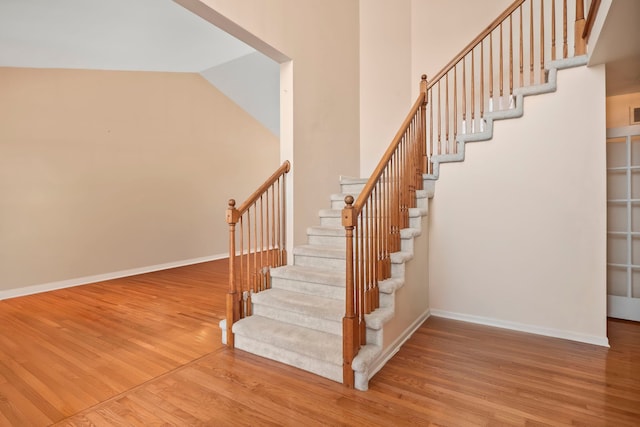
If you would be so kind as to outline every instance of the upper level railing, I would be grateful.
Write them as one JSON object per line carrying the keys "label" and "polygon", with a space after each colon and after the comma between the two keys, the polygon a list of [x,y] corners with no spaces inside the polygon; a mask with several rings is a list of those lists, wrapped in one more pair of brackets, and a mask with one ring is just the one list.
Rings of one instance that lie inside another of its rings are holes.
{"label": "upper level railing", "polygon": [[391,254],[400,250],[400,230],[408,226],[410,208],[416,205],[415,191],[423,185],[423,173],[433,174],[433,157],[458,153],[457,135],[484,131],[486,113],[514,108],[514,89],[548,82],[546,67],[550,61],[582,55],[587,50],[583,34],[585,27],[584,0],[517,0],[472,41],[428,82],[424,75],[420,87],[420,95],[357,200],[350,196],[345,199],[346,205],[342,212],[342,223],[346,231],[346,298],[343,325],[343,381],[346,386],[354,387],[354,375],[351,364],[366,339],[365,315],[379,307],[378,282],[391,276]]}
{"label": "upper level railing", "polygon": [[514,89],[547,83],[547,66],[550,61],[582,55],[586,52],[586,44],[582,35],[585,27],[584,0],[517,0],[499,16],[429,81],[427,92],[428,103],[427,140],[428,173],[434,173],[432,157],[459,153],[457,135],[484,131],[486,113],[501,110],[507,110],[515,106]]}
{"label": "upper level railing", "polygon": [[226,329],[227,345],[234,348],[234,339],[231,325],[242,318],[251,315],[251,294],[270,288],[270,268],[285,265],[287,261],[285,230],[285,177],[290,169],[290,161],[285,161],[239,208],[235,207],[236,203],[234,199],[229,200],[226,216],[226,220],[229,225],[229,290],[226,303]]}

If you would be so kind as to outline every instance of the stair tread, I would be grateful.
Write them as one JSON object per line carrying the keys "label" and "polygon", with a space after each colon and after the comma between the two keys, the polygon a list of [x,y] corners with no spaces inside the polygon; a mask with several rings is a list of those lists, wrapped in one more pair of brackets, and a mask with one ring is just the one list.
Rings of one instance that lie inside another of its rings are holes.
{"label": "stair tread", "polygon": [[263,305],[316,318],[340,321],[344,315],[345,309],[345,302],[341,300],[286,290],[273,288],[268,290],[254,294],[252,297],[252,302],[257,305]]}
{"label": "stair tread", "polygon": [[346,259],[346,253],[345,247],[336,247],[320,245],[299,245],[301,246],[296,246],[293,250],[294,255],[303,255],[319,257],[325,258],[329,258]]}
{"label": "stair tread", "polygon": [[342,184],[365,184],[367,183],[369,178],[365,178],[347,177],[341,177],[340,182]]}
{"label": "stair tread", "polygon": [[340,218],[342,215],[342,211],[337,209],[322,209],[318,212],[320,217],[325,217]]}
{"label": "stair tread", "polygon": [[330,269],[302,266],[288,265],[271,270],[272,279],[276,277],[293,280],[297,280],[333,286],[344,287],[346,277],[344,272]]}
{"label": "stair tread", "polygon": [[254,340],[262,342],[300,354],[328,362],[337,365],[342,365],[342,336],[332,334],[303,327],[255,315],[241,320],[233,324],[233,333],[249,337]]}
{"label": "stair tread", "polygon": [[307,235],[330,236],[344,237],[346,234],[345,228],[336,226],[313,226],[307,228]]}

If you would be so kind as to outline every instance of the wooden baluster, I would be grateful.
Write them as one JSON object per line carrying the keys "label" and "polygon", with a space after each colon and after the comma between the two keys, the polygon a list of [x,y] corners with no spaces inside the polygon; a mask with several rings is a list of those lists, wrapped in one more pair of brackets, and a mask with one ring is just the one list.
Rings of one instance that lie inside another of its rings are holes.
{"label": "wooden baluster", "polygon": [[524,53],[523,48],[523,10],[522,5],[519,8],[519,28],[520,26],[519,35],[519,83],[520,87],[524,87],[524,66],[523,57]]}
{"label": "wooden baluster", "polygon": [[[433,99],[433,90],[429,89],[429,102],[430,107],[429,111],[430,119],[430,123],[429,128],[430,134],[429,138],[430,142],[430,154],[429,158],[430,168],[430,173],[433,174],[433,165],[432,161],[434,144],[433,118],[434,114],[433,113],[434,108]],[[439,152],[436,154],[440,154]]]}
{"label": "wooden baluster", "polygon": [[503,98],[504,86],[504,68],[503,45],[503,25],[501,21],[499,28],[500,30],[500,36],[499,43],[500,41],[499,56],[499,108],[502,109]]}
{"label": "wooden baluster", "polygon": [[438,137],[438,154],[442,153],[441,138],[441,85],[439,80],[437,84],[438,94],[438,104],[437,115],[438,133],[437,131]]}
{"label": "wooden baluster", "polygon": [[381,179],[382,180],[381,185],[382,189],[381,194],[381,214],[382,222],[381,220],[382,264],[385,277],[390,277],[390,275],[387,264],[388,260],[388,237],[389,233],[388,216],[388,205],[389,201],[388,188],[388,165],[383,172]]}
{"label": "wooden baluster", "polygon": [[354,388],[354,373],[351,364],[354,358],[357,353],[359,340],[356,341],[358,326],[355,310],[354,271],[353,231],[356,224],[353,208],[354,198],[348,195],[345,199],[346,205],[342,212],[342,224],[345,228],[346,234],[346,311],[343,321],[343,381],[344,385],[350,388]]}
{"label": "wooden baluster", "polygon": [[481,124],[480,131],[484,131],[484,73],[484,40],[480,42],[480,118]]}
{"label": "wooden baluster", "polygon": [[274,266],[281,266],[282,264],[281,254],[280,237],[280,220],[281,222],[279,205],[280,201],[280,178],[274,183],[273,208],[273,247],[275,260],[274,262]]}
{"label": "wooden baluster", "polygon": [[234,348],[234,336],[232,330],[233,324],[240,318],[238,300],[238,293],[236,288],[235,275],[235,228],[238,221],[238,212],[235,207],[236,203],[234,199],[229,199],[228,206],[226,213],[226,220],[229,225],[229,288],[226,300],[226,330],[227,344],[230,348]]}
{"label": "wooden baluster", "polygon": [[265,264],[262,268],[264,273],[264,289],[268,289],[270,281],[270,268],[272,264],[272,257],[270,242],[270,204],[269,189],[265,193],[265,224],[263,233],[264,235],[265,245],[262,250],[265,251],[265,255],[264,260]]}
{"label": "wooden baluster", "polygon": [[[421,146],[422,152],[424,159],[422,166],[422,173],[430,173],[429,162],[427,155],[426,138],[426,111],[428,98],[427,97],[427,75],[423,74],[421,77],[420,90],[423,97],[423,104],[421,108],[421,127],[420,136],[422,139]],[[422,183],[422,176],[421,181]]]}
{"label": "wooden baluster", "polygon": [[[240,218],[238,222],[240,226],[240,245],[239,252],[237,247],[235,251],[240,253],[236,258],[240,258],[240,265],[236,266],[239,268],[233,268],[240,274],[235,274],[236,289],[241,295],[246,286],[247,280],[245,276],[245,272],[244,268],[246,261],[244,254],[244,237],[245,231],[243,215],[240,215]],[[240,302],[238,302],[238,309],[241,310],[238,317],[243,318],[244,316],[244,309],[240,307]],[[233,262],[234,266],[237,265],[237,262]],[[236,224],[236,231],[238,227]]]}
{"label": "wooden baluster", "polygon": [[[378,298],[377,294],[378,288],[377,288],[379,281],[383,279],[381,275],[379,259],[380,259],[379,230],[378,224],[379,214],[379,196],[378,185],[377,183],[372,192],[372,216],[373,246],[374,244],[373,253],[373,257],[372,261],[373,265],[373,308],[377,309],[377,302]],[[363,338],[366,338],[366,330],[364,334]]]}
{"label": "wooden baluster", "polygon": [[533,85],[535,84],[534,71],[534,27],[533,10],[534,12],[533,5],[533,0],[530,0],[530,58],[530,84]]}
{"label": "wooden baluster", "polygon": [[373,277],[374,273],[373,262],[374,257],[372,243],[373,232],[372,227],[372,213],[371,204],[369,201],[365,206],[366,238],[367,252],[366,256],[367,262],[367,276],[365,292],[366,314],[372,313],[372,301],[371,294],[373,282]]}
{"label": "wooden baluster", "polygon": [[493,46],[492,37],[493,31],[489,35],[489,93],[489,111],[493,111],[494,93],[494,83],[493,64],[494,60],[493,59]]}
{"label": "wooden baluster", "polygon": [[470,50],[471,62],[471,74],[470,78],[471,88],[470,100],[471,108],[471,133],[475,132],[475,73],[475,61],[474,57],[475,57],[474,53],[475,49]]}
{"label": "wooden baluster", "polygon": [[[246,213],[247,217],[247,270],[246,277],[247,275],[246,291],[250,291],[253,281],[253,270],[252,266],[255,262],[255,255],[252,249],[251,245],[252,237],[256,238],[251,232],[251,208],[249,208]],[[246,313],[243,313],[242,317],[245,317]]]}
{"label": "wooden baluster", "polygon": [[563,54],[563,58],[567,58],[568,56],[568,35],[567,8],[567,0],[563,0]]}
{"label": "wooden baluster", "polygon": [[584,0],[576,0],[576,11],[575,34],[575,49],[574,56],[577,56],[586,54],[586,42],[583,36],[585,26],[584,5]]}
{"label": "wooden baluster", "polygon": [[358,218],[359,220],[359,226],[357,230],[358,234],[358,239],[360,243],[361,253],[361,257],[359,265],[360,271],[360,280],[357,282],[356,297],[357,304],[358,328],[356,332],[356,344],[358,345],[361,341],[361,328],[364,323],[364,318],[366,311],[366,296],[367,252],[365,231],[366,229],[366,220],[364,211],[360,211]]}
{"label": "wooden baluster", "polygon": [[511,101],[513,93],[513,34],[512,15],[509,15],[509,90],[510,108],[511,106]]}
{"label": "wooden baluster", "polygon": [[541,0],[540,5],[540,83],[542,84],[546,82],[545,63],[545,38],[544,31],[545,33],[544,14],[544,0]]}
{"label": "wooden baluster", "polygon": [[254,244],[253,249],[253,261],[252,276],[253,278],[250,291],[248,294],[250,299],[252,292],[256,292],[257,288],[258,280],[257,273],[259,269],[258,246],[258,224],[260,220],[258,212],[257,204],[253,204],[254,221],[253,240]]}
{"label": "wooden baluster", "polygon": [[446,152],[449,153],[449,85],[448,72],[445,76],[445,134]]}
{"label": "wooden baluster", "polygon": [[555,0],[552,0],[552,6],[551,4],[552,9],[551,20],[551,60],[556,60],[556,9]]}
{"label": "wooden baluster", "polygon": [[466,112],[467,108],[466,101],[466,57],[463,57],[461,61],[462,63],[462,93],[461,97],[462,103],[462,134],[467,134]]}
{"label": "wooden baluster", "polygon": [[[282,221],[281,225],[282,253],[282,264],[285,265],[287,264],[287,258],[286,235],[286,181],[283,177],[281,189],[281,203],[280,208],[282,213],[281,216]],[[291,169],[288,163],[287,172]]]}
{"label": "wooden baluster", "polygon": [[453,117],[454,145],[457,153],[457,134],[458,130],[457,123],[457,119],[458,113],[457,108],[457,66],[454,66],[453,71],[454,75],[453,80],[454,78],[454,91],[453,98],[454,102],[453,111]]}
{"label": "wooden baluster", "polygon": [[263,196],[260,196],[259,203],[260,201],[260,232],[256,236],[260,236],[260,264],[258,265],[258,269],[256,277],[258,281],[256,284],[256,292],[264,291],[264,279],[262,271],[265,265],[264,246],[264,201]]}

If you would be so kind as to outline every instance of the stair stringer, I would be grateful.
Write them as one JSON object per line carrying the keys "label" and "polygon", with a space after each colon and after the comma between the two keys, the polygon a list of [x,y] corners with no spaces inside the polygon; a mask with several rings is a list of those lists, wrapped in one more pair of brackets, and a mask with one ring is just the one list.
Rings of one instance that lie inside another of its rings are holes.
{"label": "stair stringer", "polygon": [[[402,280],[405,284],[392,291],[392,315],[381,326],[379,332],[382,342],[381,346],[368,344],[362,347],[352,362],[352,367],[355,374],[355,388],[364,391],[368,389],[368,382],[399,350],[402,346],[430,315],[428,296],[429,292],[428,283],[429,278],[427,265],[429,240],[428,231],[428,209],[424,209],[424,215],[420,216],[419,233],[413,235],[413,257],[403,263],[403,272],[392,275],[392,278]],[[368,314],[365,319],[369,325],[371,318]],[[428,199],[424,201],[428,204]]]}
{"label": "stair stringer", "polygon": [[458,134],[456,140],[457,152],[454,154],[434,155],[432,158],[433,168],[433,173],[424,175],[425,180],[438,180],[440,173],[440,165],[443,163],[460,162],[465,160],[465,148],[467,143],[491,140],[493,138],[494,122],[498,120],[502,120],[521,117],[524,113],[524,97],[555,92],[557,88],[557,73],[559,70],[587,65],[588,56],[586,55],[576,57],[552,61],[546,64],[545,72],[547,76],[547,82],[542,84],[536,85],[526,86],[514,89],[513,94],[513,101],[514,107],[510,109],[487,112],[484,115],[483,131],[465,134]]}

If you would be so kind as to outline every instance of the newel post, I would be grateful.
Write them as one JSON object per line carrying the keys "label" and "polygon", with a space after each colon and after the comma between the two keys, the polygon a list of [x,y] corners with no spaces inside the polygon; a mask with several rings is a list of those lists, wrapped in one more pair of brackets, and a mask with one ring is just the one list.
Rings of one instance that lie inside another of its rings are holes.
{"label": "newel post", "polygon": [[228,207],[226,211],[226,221],[229,225],[229,289],[226,300],[226,338],[227,344],[230,348],[234,348],[234,337],[232,331],[233,324],[240,319],[240,310],[239,297],[241,297],[236,288],[235,275],[235,256],[236,252],[235,243],[235,228],[239,218],[239,213],[235,206],[236,203],[234,199],[230,199],[228,203]]}
{"label": "newel post", "polygon": [[584,0],[576,0],[576,11],[575,34],[575,56],[582,55],[586,54],[586,41],[583,36],[585,25],[585,19]]}
{"label": "newel post", "polygon": [[343,381],[344,385],[350,388],[354,388],[354,373],[352,367],[352,362],[357,353],[359,345],[358,332],[358,321],[355,311],[354,259],[353,240],[353,233],[356,223],[353,206],[354,198],[350,195],[345,198],[346,207],[342,209],[342,224],[345,228],[346,234],[346,306],[345,315],[343,319]]}

